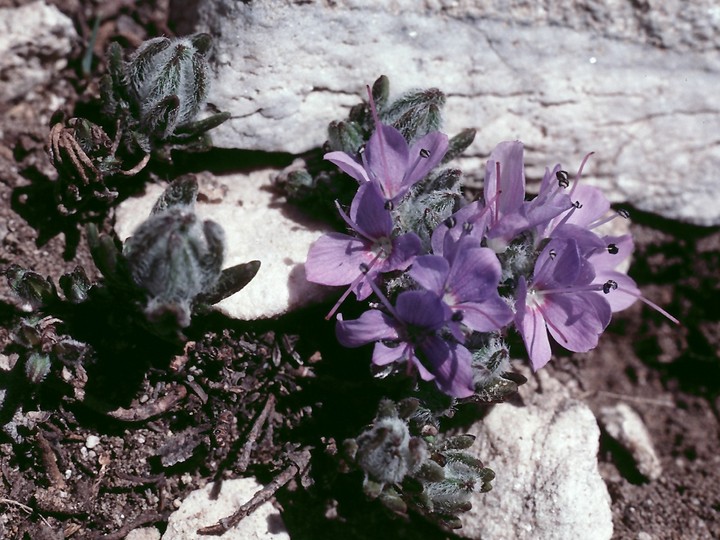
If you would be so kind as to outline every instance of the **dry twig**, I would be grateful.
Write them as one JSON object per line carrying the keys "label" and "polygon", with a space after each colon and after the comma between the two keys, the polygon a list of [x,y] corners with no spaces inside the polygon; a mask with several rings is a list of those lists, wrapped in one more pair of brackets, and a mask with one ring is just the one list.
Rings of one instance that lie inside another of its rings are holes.
{"label": "dry twig", "polygon": [[[0,497],[0,504],[4,504],[13,505],[18,507],[29,515],[33,514],[34,510],[30,507],[24,504],[14,500]],[[38,514],[43,523],[49,527],[51,526],[48,521],[42,515]]]}
{"label": "dry twig", "polygon": [[271,411],[273,411],[275,406],[276,400],[274,394],[270,394],[267,399],[265,404],[262,410],[256,419],[247,437],[247,439],[242,449],[238,462],[238,468],[239,472],[244,472],[248,467],[252,450],[260,434],[262,427],[265,423]]}
{"label": "dry twig", "polygon": [[135,520],[128,522],[115,532],[101,536],[102,540],[122,540],[127,536],[129,532],[133,530],[149,523],[153,523],[164,519],[164,515],[154,512],[146,512],[139,515]]}
{"label": "dry twig", "polygon": [[254,494],[253,498],[238,509],[235,513],[228,517],[221,520],[214,525],[197,530],[197,534],[209,536],[219,536],[238,524],[241,520],[252,513],[260,506],[272,498],[277,491],[291,480],[295,476],[304,474],[309,466],[311,455],[309,449],[306,448],[289,456],[291,464],[285,469],[269,484]]}
{"label": "dry twig", "polygon": [[146,420],[152,417],[160,415],[169,410],[187,396],[187,388],[181,384],[171,388],[165,396],[156,401],[150,402],[143,406],[131,409],[119,408],[107,413],[107,415],[119,420],[129,422],[137,422]]}
{"label": "dry twig", "polygon": [[39,430],[36,435],[36,441],[41,452],[41,457],[45,470],[52,485],[61,490],[66,489],[67,485],[64,476],[60,471],[57,464],[57,457],[54,452],[49,443],[42,433]]}

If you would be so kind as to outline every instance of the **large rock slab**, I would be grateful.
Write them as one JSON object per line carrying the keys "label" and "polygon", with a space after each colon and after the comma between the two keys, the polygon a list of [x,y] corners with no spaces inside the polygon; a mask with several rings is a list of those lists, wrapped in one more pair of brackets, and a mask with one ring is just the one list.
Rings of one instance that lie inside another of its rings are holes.
{"label": "large rock slab", "polygon": [[[309,282],[305,279],[304,264],[310,244],[328,229],[327,225],[313,221],[278,196],[272,186],[271,177],[278,171],[261,170],[246,174],[231,174],[215,177],[209,173],[197,176],[200,189],[195,211],[201,219],[210,219],[223,226],[226,236],[225,268],[256,259],[262,262],[258,274],[244,289],[217,304],[218,309],[235,318],[247,320],[275,317],[326,298],[330,289]],[[148,186],[143,196],[126,200],[117,208],[115,230],[123,241],[132,234],[136,227],[149,216],[152,206],[166,186],[157,184]]]}
{"label": "large rock slab", "polygon": [[600,432],[594,414],[584,403],[571,397],[567,389],[543,370],[520,390],[525,406],[516,406],[508,403],[497,405],[476,427],[477,440],[471,449],[497,475],[490,492],[472,496],[473,509],[463,516],[463,527],[458,534],[468,538],[487,538],[495,540],[576,540],[606,540],[611,538],[613,530],[610,496],[598,469],[597,456]]}
{"label": "large rock slab", "polygon": [[[494,20],[511,21],[516,24],[561,26],[587,31],[610,38],[646,44],[677,51],[701,51],[713,54],[720,46],[720,7],[715,0],[665,0],[661,3],[650,2],[638,3],[612,0],[604,2],[569,0],[541,0],[508,2],[504,0],[427,0],[426,6],[441,10],[449,16],[459,18],[486,18]],[[420,2],[405,0],[416,7],[423,6]]]}
{"label": "large rock slab", "polygon": [[597,152],[586,169],[589,181],[603,186],[611,199],[668,217],[703,225],[720,224],[720,206],[705,203],[720,196],[720,184],[714,175],[720,167],[720,103],[714,90],[720,85],[719,29],[720,11],[711,0],[694,2],[691,10],[684,1],[650,5],[561,2],[515,3],[509,10],[503,2],[490,3],[398,0],[387,4],[348,0],[326,4],[275,0],[249,3],[224,0],[200,0],[198,28],[216,35],[215,80],[209,100],[234,117],[213,132],[217,146],[300,153],[323,143],[328,121],[346,116],[347,109],[365,95],[364,86],[381,74],[389,75],[394,91],[434,86],[448,93],[445,130],[452,134],[466,127],[478,127],[478,137],[463,165],[471,177],[482,176],[481,164],[498,141],[520,139],[525,143],[529,178],[538,179],[546,166],[560,162],[573,171],[587,152]]}
{"label": "large rock slab", "polygon": [[48,5],[43,1],[36,1],[17,8],[0,8],[0,104],[24,97],[37,87],[50,81],[54,73],[64,68],[73,44],[78,38],[71,19],[64,15],[53,5]]}

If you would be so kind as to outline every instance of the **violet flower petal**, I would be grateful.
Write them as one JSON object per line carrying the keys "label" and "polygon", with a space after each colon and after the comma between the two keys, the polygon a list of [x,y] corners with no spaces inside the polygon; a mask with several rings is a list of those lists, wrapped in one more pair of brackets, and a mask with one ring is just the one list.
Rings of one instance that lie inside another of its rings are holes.
{"label": "violet flower petal", "polygon": [[563,188],[559,187],[556,174],[562,169],[558,163],[552,170],[546,169],[539,191],[538,196],[528,202],[524,202],[524,213],[528,220],[531,227],[540,227],[539,233],[543,236],[546,228],[552,220],[572,207],[572,200]]}
{"label": "violet flower petal", "polygon": [[545,319],[549,333],[558,343],[568,350],[576,352],[586,352],[597,346],[599,336],[606,327],[605,321],[600,319],[598,311],[603,302],[607,308],[602,310],[609,314],[610,310],[607,301],[594,292],[584,292],[586,293],[563,294],[548,295],[542,305],[542,313]]}
{"label": "violet flower petal", "polygon": [[574,224],[564,224],[555,228],[550,234],[552,238],[567,239],[573,239],[577,244],[581,253],[586,257],[593,253],[606,247],[606,243],[595,233],[591,230]]}
{"label": "violet flower petal", "polygon": [[491,332],[502,328],[510,322],[513,318],[513,314],[512,310],[502,298],[497,293],[481,302],[465,302],[455,305],[454,308],[460,310],[463,315],[462,323],[473,330],[480,332]]}
{"label": "violet flower petal", "polygon": [[[617,266],[630,256],[634,248],[632,237],[628,235],[620,236],[606,236],[602,239],[605,247],[592,255],[588,259],[595,268],[596,276],[593,283],[597,285],[603,285],[612,279],[618,287],[607,294],[602,293],[610,305],[613,312],[621,311],[633,305],[642,294],[634,280],[625,273],[614,270]],[[612,244],[617,251],[610,253],[606,247]]]}
{"label": "violet flower petal", "polygon": [[595,283],[599,284],[603,284],[610,280],[614,281],[618,285],[617,289],[611,290],[608,294],[600,293],[606,300],[614,313],[626,309],[635,303],[641,295],[641,292],[632,278],[625,274],[614,270],[601,270],[597,272]]}
{"label": "violet flower petal", "polygon": [[392,239],[392,246],[390,255],[381,267],[383,272],[398,270],[406,270],[414,260],[416,255],[421,251],[422,247],[420,238],[414,233],[411,232]]}
{"label": "violet flower petal", "polygon": [[351,156],[341,151],[334,151],[325,154],[324,159],[329,161],[336,165],[344,172],[355,179],[361,184],[370,181],[363,165],[354,160]]}
{"label": "violet flower petal", "polygon": [[585,299],[589,301],[588,305],[594,309],[599,322],[602,326],[603,331],[607,328],[612,318],[613,311],[607,297],[604,293],[600,294],[596,293],[592,294]]}
{"label": "violet flower petal", "polygon": [[581,254],[577,242],[573,239],[552,239],[543,250],[536,261],[535,268],[533,286],[538,289],[551,289],[576,285],[586,285],[591,283],[595,276],[593,268]]}
{"label": "violet flower petal", "polygon": [[497,288],[502,272],[500,263],[495,253],[491,249],[476,246],[473,238],[469,238],[460,240],[447,280],[446,290],[451,297],[455,298],[456,302],[479,301],[497,293]]}
{"label": "violet flower petal", "polygon": [[[614,270],[616,267],[630,256],[634,248],[634,243],[630,234],[619,236],[603,236],[602,241],[603,248],[589,256],[588,260],[592,263],[597,272],[604,270]],[[617,250],[617,253],[610,253],[606,248],[612,243]]]}
{"label": "violet flower petal", "polygon": [[409,276],[425,289],[433,292],[439,295],[443,295],[445,285],[450,269],[449,263],[445,258],[435,255],[425,255],[416,258],[409,272]]}
{"label": "violet flower petal", "polygon": [[409,148],[406,140],[398,130],[391,126],[380,124],[370,138],[365,148],[363,159],[368,175],[373,182],[377,182],[385,198],[391,200],[398,196],[407,169],[409,156]]}
{"label": "violet flower petal", "polygon": [[368,246],[366,242],[358,238],[339,233],[326,233],[316,240],[310,247],[305,265],[306,279],[311,282],[320,284],[333,286],[346,285],[353,282],[360,273],[360,265],[369,263],[372,259],[372,253],[368,251]]}
{"label": "violet flower petal", "polygon": [[[554,188],[558,185],[557,173],[562,169],[560,164],[556,164],[552,170],[546,167],[544,175],[540,185],[539,192],[537,193],[549,193]],[[535,200],[539,199],[541,197],[537,197]]]}
{"label": "violet flower petal", "polygon": [[586,228],[592,223],[606,214],[610,209],[610,203],[601,190],[593,186],[585,184],[580,184],[569,194],[573,202],[577,201],[581,203],[583,207],[569,210],[571,213],[566,223],[577,225]]}
{"label": "violet flower petal", "polygon": [[[402,185],[408,188],[424,178],[435,167],[441,162],[447,151],[449,144],[448,136],[442,132],[436,131],[427,134],[417,141],[409,150],[409,156],[408,169]],[[427,158],[422,156],[427,154]]]}
{"label": "violet flower petal", "polygon": [[[525,191],[525,184],[523,154],[523,144],[518,141],[506,141],[498,144],[492,152],[486,167],[484,190],[486,200],[493,198],[499,193],[494,207],[500,216],[512,213],[520,209],[524,201]],[[497,178],[497,163],[500,163],[500,179]]]}
{"label": "violet flower petal", "polygon": [[358,232],[370,239],[375,240],[385,237],[389,237],[392,231],[393,226],[391,213],[385,208],[385,201],[380,193],[378,188],[372,183],[368,183],[360,186],[351,204],[350,213],[351,220],[357,224]]}
{"label": "violet flower petal", "polygon": [[[441,255],[449,259],[450,257],[444,253],[446,243],[450,240],[457,241],[464,234],[468,234],[482,240],[485,234],[486,225],[489,214],[479,201],[474,201],[457,211],[445,222],[438,224],[431,237],[431,242],[432,252],[436,255]],[[469,225],[471,225],[469,233],[465,232],[465,228]],[[446,223],[454,223],[453,227],[449,228]]]}
{"label": "violet flower petal", "polygon": [[525,278],[521,276],[518,283],[516,291],[516,305],[515,324],[524,342],[530,358],[532,368],[535,372],[548,363],[551,358],[551,351],[546,324],[542,315],[537,309],[533,309],[526,304],[527,300],[527,284]]}
{"label": "violet flower petal", "polygon": [[474,393],[473,378],[471,365],[472,355],[464,346],[457,344],[451,344],[439,337],[433,336],[422,341],[420,345],[420,349],[430,365],[429,369],[434,375],[436,384],[441,391],[449,395],[460,398],[469,396]]}
{"label": "violet flower petal", "polygon": [[514,238],[521,232],[530,228],[532,223],[519,210],[514,212],[503,215],[490,228],[487,233],[488,240],[502,239],[502,242],[488,242],[488,244],[495,248],[497,252],[504,251],[510,241]]}
{"label": "violet flower petal", "polygon": [[551,199],[548,203],[536,206],[536,207],[527,209],[525,213],[529,228],[539,227],[541,236],[545,236],[546,227],[545,226],[557,217],[565,212],[572,207],[572,203],[567,194],[562,194]]}
{"label": "violet flower petal", "polygon": [[395,308],[399,319],[409,325],[423,329],[434,331],[442,327],[445,322],[445,312],[444,305],[440,297],[433,292],[427,291],[413,290],[415,291],[406,291],[398,295]]}
{"label": "violet flower petal", "polygon": [[410,358],[411,360],[412,369],[417,370],[418,374],[423,381],[429,381],[435,379],[434,373],[423,364],[413,351],[413,353]]}
{"label": "violet flower petal", "polygon": [[383,366],[393,363],[399,363],[408,362],[413,355],[412,348],[409,344],[403,342],[395,346],[389,346],[380,341],[375,344],[372,357],[372,363],[379,366]]}
{"label": "violet flower petal", "polygon": [[393,340],[399,338],[397,327],[397,323],[393,318],[378,310],[372,309],[363,313],[358,319],[345,321],[339,315],[336,327],[336,335],[339,342],[344,346],[349,348],[358,347],[375,341],[384,340]]}

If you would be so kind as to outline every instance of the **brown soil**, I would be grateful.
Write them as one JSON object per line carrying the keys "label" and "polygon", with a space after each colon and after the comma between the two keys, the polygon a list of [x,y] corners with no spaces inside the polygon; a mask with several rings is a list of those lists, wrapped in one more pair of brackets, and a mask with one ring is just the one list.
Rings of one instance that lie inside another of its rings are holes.
{"label": "brown soil", "polygon": [[[90,406],[73,396],[74,385],[61,377],[37,388],[22,385],[3,371],[0,382],[17,407],[0,411],[0,423],[17,425],[17,432],[0,431],[0,539],[123,538],[130,529],[147,524],[162,527],[179,499],[213,479],[256,473],[265,482],[290,467],[306,444],[320,445],[319,425],[339,441],[372,417],[375,394],[347,401],[368,378],[366,365],[359,360],[350,383],[319,359],[342,355],[333,347],[331,325],[308,329],[307,319],[322,320],[322,313],[314,311],[271,322],[244,325],[213,314],[199,318],[189,331],[186,348],[120,334],[92,341],[110,360],[99,360],[93,393],[105,399]],[[621,538],[720,538],[720,357],[720,288],[717,281],[720,264],[720,232],[662,220],[635,212],[633,230],[637,245],[633,274],[645,294],[682,319],[678,328],[639,303],[616,318],[598,348],[589,354],[559,357],[549,368],[559,378],[573,383],[593,409],[623,401],[642,414],[664,468],[660,480],[645,482],[625,450],[604,435],[601,441],[601,469],[611,493],[616,537]],[[78,46],[65,69],[31,99],[0,105],[0,270],[13,263],[55,279],[81,265],[91,278],[100,277],[90,257],[78,223],[61,219],[53,212],[52,184],[56,176],[45,151],[52,94],[63,99],[67,113],[91,107],[95,87],[78,76],[82,47]],[[363,500],[353,476],[337,479],[324,470],[324,453],[313,456],[313,475],[291,483],[277,494],[293,538],[390,537],[444,538],[448,535],[423,523],[378,517],[378,508]],[[116,2],[104,2],[98,54],[112,38],[132,45],[154,35],[171,33],[166,1]],[[12,336],[25,313],[4,279],[0,279],[0,349],[6,370],[18,357]],[[96,3],[89,0],[56,3],[72,20],[86,43]],[[111,323],[112,316],[92,312],[86,315],[88,335]],[[269,413],[253,438],[253,426],[263,410]],[[97,215],[94,219],[107,231],[111,218]],[[0,5],[21,5],[20,0]],[[343,519],[327,520],[338,513]]]}

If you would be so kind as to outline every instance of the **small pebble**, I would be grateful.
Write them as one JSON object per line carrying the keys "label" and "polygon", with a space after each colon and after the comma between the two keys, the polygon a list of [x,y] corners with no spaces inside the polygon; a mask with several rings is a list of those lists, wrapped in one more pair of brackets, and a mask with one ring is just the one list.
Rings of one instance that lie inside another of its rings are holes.
{"label": "small pebble", "polygon": [[85,447],[88,449],[92,449],[96,447],[100,442],[100,438],[98,436],[94,435],[89,435],[86,440],[85,443]]}
{"label": "small pebble", "polygon": [[602,408],[598,419],[605,430],[610,436],[629,451],[635,461],[638,472],[650,481],[657,480],[662,474],[662,465],[653,445],[651,437],[642,419],[631,407],[624,403],[619,403],[616,405]]}

